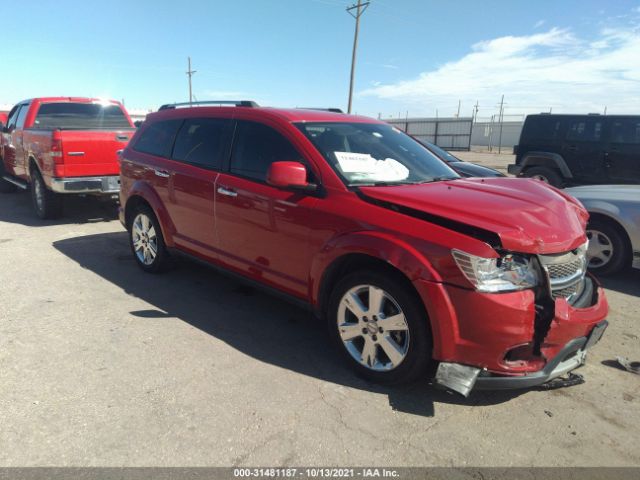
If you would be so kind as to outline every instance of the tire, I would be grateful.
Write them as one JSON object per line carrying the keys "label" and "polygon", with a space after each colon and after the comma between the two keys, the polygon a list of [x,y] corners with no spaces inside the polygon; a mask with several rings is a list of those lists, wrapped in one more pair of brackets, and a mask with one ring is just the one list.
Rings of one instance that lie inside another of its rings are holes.
{"label": "tire", "polygon": [[[330,295],[326,317],[330,336],[346,362],[360,376],[375,383],[389,384],[408,383],[426,375],[432,357],[432,340],[427,317],[422,304],[405,279],[377,271],[364,270],[350,274],[338,282]],[[371,293],[384,300],[372,312],[370,303]],[[351,306],[347,306],[347,297],[349,301]]]}
{"label": "tire", "polygon": [[159,273],[164,271],[169,267],[170,259],[158,220],[152,210],[146,205],[137,206],[132,214],[132,220],[128,230],[130,247],[137,265],[143,270],[148,273]]}
{"label": "tire", "polygon": [[555,170],[548,167],[540,166],[534,166],[526,169],[523,174],[525,177],[537,179],[558,188],[562,188],[564,185],[564,179],[560,173]]}
{"label": "tire", "polygon": [[54,219],[59,217],[62,215],[63,207],[63,201],[62,196],[48,189],[39,171],[34,170],[32,176],[31,195],[34,209],[39,218],[44,219]]}
{"label": "tire", "polygon": [[587,226],[587,236],[589,239],[589,247],[587,253],[589,260],[589,270],[596,275],[610,275],[619,271],[625,267],[630,256],[630,248],[618,226],[610,221],[598,219],[592,219]]}

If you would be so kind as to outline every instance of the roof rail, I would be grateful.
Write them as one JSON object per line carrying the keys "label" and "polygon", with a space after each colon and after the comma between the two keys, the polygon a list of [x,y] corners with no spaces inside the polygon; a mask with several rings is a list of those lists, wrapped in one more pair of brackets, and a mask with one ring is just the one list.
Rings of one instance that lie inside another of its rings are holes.
{"label": "roof rail", "polygon": [[162,110],[180,108],[184,107],[186,108],[196,106],[226,106],[247,107],[254,108],[259,106],[256,102],[248,100],[216,100],[212,101],[204,101],[186,102],[169,104],[165,104],[160,107],[158,111]]}
{"label": "roof rail", "polygon": [[298,107],[299,109],[312,110],[326,111],[336,113],[345,113],[339,108],[322,108],[304,107]]}

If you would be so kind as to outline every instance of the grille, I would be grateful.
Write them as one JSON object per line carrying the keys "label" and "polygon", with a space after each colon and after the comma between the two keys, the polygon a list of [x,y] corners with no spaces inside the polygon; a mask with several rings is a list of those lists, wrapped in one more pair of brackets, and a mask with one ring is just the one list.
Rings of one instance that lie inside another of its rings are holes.
{"label": "grille", "polygon": [[550,264],[546,267],[551,280],[561,279],[573,276],[582,271],[584,261],[581,259],[576,259],[575,261],[567,263],[555,264]]}
{"label": "grille", "polygon": [[539,259],[547,275],[549,285],[551,292],[552,298],[565,298],[570,301],[582,292],[584,285],[584,278],[586,270],[586,248],[580,248],[573,251],[555,255],[540,255]]}

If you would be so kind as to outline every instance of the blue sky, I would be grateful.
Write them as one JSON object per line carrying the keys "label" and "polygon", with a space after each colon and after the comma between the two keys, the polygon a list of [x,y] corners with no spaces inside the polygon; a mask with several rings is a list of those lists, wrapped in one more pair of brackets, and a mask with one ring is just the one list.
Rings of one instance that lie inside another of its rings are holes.
{"label": "blue sky", "polygon": [[[46,95],[97,96],[124,99],[128,108],[154,108],[163,103],[187,100],[186,57],[192,56],[194,93],[198,99],[249,98],[265,104],[281,106],[346,106],[354,20],[344,11],[355,0],[185,0],[178,2],[154,0],[94,2],[70,0],[24,2],[20,8],[7,0],[0,0],[4,43],[0,81],[0,104],[11,104],[24,98]],[[510,113],[547,110],[562,111],[598,111],[606,105],[609,112],[640,112],[640,0],[593,1],[577,0],[498,1],[373,0],[362,19],[354,111],[371,116],[424,115],[452,115],[461,99],[463,116],[469,114],[476,100],[480,105],[479,116],[493,114],[503,92]]]}

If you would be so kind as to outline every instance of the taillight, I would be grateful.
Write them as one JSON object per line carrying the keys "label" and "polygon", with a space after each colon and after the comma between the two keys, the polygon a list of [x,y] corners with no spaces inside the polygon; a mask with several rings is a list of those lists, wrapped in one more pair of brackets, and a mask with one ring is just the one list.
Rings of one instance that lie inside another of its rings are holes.
{"label": "taillight", "polygon": [[60,177],[64,176],[64,163],[62,141],[60,131],[54,131],[52,136],[52,140],[50,152],[51,157],[53,161],[53,173],[54,177]]}

